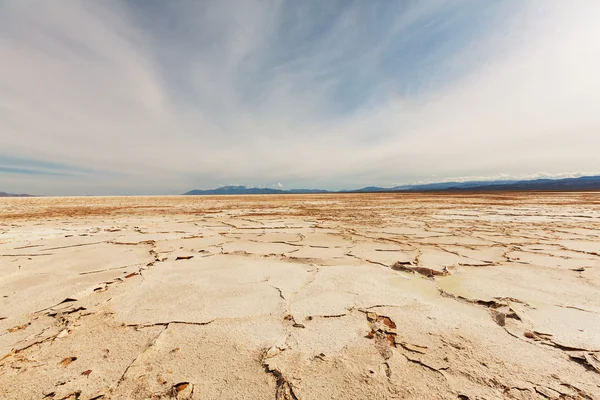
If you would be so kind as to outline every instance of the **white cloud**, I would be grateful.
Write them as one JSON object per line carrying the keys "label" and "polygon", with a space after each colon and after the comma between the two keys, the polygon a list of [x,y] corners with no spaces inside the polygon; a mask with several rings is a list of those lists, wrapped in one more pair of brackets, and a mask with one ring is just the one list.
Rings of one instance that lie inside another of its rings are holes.
{"label": "white cloud", "polygon": [[[375,41],[362,44],[364,14],[349,6],[314,43],[296,41],[310,25],[315,9],[298,6],[294,19],[286,20],[282,2],[218,2],[208,5],[195,2],[173,4],[172,15],[152,15],[165,25],[153,24],[119,2],[28,3],[14,0],[0,4],[0,101],[0,154],[57,162],[104,173],[67,176],[32,176],[0,174],[0,190],[45,193],[175,193],[228,181],[251,182],[286,181],[287,186],[345,188],[373,184],[384,185],[463,176],[533,176],[543,173],[555,175],[598,170],[600,82],[600,41],[600,2],[525,2],[485,36],[469,43],[444,61],[435,71],[461,69],[455,77],[420,92],[397,90],[391,76],[382,73],[382,60],[389,56],[396,40],[417,40],[424,30],[422,24],[446,6],[442,1],[411,7]],[[334,95],[340,86],[376,81],[355,106],[339,111],[343,99]],[[292,42],[295,57],[274,61],[283,54],[279,47]],[[291,37],[287,42],[278,37],[286,23]]]}

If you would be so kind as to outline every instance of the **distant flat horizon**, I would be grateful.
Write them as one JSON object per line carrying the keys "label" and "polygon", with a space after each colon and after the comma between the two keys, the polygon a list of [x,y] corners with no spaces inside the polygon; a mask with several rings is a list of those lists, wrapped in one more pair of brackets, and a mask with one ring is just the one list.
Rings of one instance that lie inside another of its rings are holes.
{"label": "distant flat horizon", "polygon": [[[564,191],[595,191],[600,190],[600,175],[595,176],[584,176],[569,178],[541,178],[529,180],[483,180],[459,182],[441,182],[421,184],[409,184],[390,187],[367,186],[361,188],[336,190],[305,188],[296,188],[288,189],[280,188],[252,187],[244,185],[227,185],[212,189],[194,189],[184,193],[172,194],[142,194],[138,196],[167,196],[190,195],[216,195],[259,194],[283,194],[358,193],[395,192],[417,192],[440,191],[450,192],[471,191],[543,191],[547,190]],[[0,192],[0,197],[49,197],[43,194],[13,194],[5,192]],[[88,194],[86,195],[64,195],[68,197],[135,196],[137,194],[111,195],[98,195]],[[50,197],[62,197],[59,195]]]}

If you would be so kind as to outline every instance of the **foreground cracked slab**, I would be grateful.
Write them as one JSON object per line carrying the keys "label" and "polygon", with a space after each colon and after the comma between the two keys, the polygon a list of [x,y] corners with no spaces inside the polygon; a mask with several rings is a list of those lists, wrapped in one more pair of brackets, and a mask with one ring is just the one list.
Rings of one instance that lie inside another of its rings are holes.
{"label": "foreground cracked slab", "polygon": [[600,399],[600,193],[494,194],[455,195],[411,194],[204,197],[36,198],[0,199],[0,399],[408,399]]}

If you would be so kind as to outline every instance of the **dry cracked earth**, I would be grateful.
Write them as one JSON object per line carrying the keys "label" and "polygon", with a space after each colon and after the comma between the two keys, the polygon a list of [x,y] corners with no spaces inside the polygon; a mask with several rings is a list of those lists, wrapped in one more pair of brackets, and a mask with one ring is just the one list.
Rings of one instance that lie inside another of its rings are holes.
{"label": "dry cracked earth", "polygon": [[600,193],[500,194],[393,194],[215,197],[153,197],[0,199],[0,398],[5,399],[456,399],[600,399]]}

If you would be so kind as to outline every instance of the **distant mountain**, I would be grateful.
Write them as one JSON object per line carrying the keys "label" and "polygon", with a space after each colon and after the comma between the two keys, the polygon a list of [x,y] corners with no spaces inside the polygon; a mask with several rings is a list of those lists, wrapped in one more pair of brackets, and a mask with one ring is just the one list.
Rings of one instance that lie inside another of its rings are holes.
{"label": "distant mountain", "polygon": [[478,181],[464,182],[446,182],[416,185],[404,185],[391,188],[369,187],[351,191],[352,192],[407,192],[448,191],[450,192],[463,191],[561,191],[600,190],[600,176],[592,176],[588,177],[557,179],[548,179],[526,180],[521,181],[515,180]]}
{"label": "distant mountain", "polygon": [[215,189],[205,190],[191,190],[183,195],[229,195],[252,194],[291,194],[298,193],[296,194],[309,193],[326,193],[329,191],[316,189],[296,189],[286,190],[267,188],[249,188],[245,186],[226,186]]}
{"label": "distant mountain", "polygon": [[284,193],[300,194],[305,193],[331,193],[331,192],[327,190],[317,189],[291,189],[288,191],[284,191]]}
{"label": "distant mountain", "polygon": [[514,180],[508,180],[504,181],[481,181],[459,182],[445,182],[425,184],[403,185],[390,188],[374,187],[372,186],[350,191],[351,192],[379,192],[402,191],[443,191],[452,188],[472,188],[496,184],[500,185],[518,182]]}
{"label": "distant mountain", "polygon": [[587,177],[556,179],[543,179],[520,181],[507,184],[495,184],[481,185],[474,187],[451,187],[447,189],[450,191],[473,190],[480,191],[569,191],[593,191],[600,190],[600,176],[587,176]]}
{"label": "distant mountain", "polygon": [[352,190],[347,191],[352,193],[356,192],[361,193],[365,193],[382,192],[395,190],[395,188],[386,188],[372,186],[366,187],[360,189]]}
{"label": "distant mountain", "polygon": [[264,188],[248,188],[245,186],[226,186],[215,189],[203,190],[191,190],[183,195],[224,195],[247,194],[275,194],[283,192],[280,190]]}
{"label": "distant mountain", "polygon": [[26,194],[13,194],[4,192],[0,192],[0,197],[33,197],[32,195]]}
{"label": "distant mountain", "polygon": [[406,185],[393,188],[393,189],[398,190],[416,190],[420,191],[435,190],[444,190],[452,188],[474,188],[483,186],[512,184],[519,181],[511,180],[499,180],[495,181],[480,181],[458,182],[447,182],[426,184],[416,185]]}
{"label": "distant mountain", "polygon": [[296,189],[286,190],[267,188],[249,188],[245,186],[226,186],[210,190],[195,190],[189,191],[184,195],[229,195],[252,194],[292,194],[315,193],[365,193],[388,192],[425,192],[440,191],[445,192],[468,191],[591,191],[600,190],[600,176],[589,176],[586,177],[558,179],[516,180],[502,180],[459,182],[447,182],[413,185],[405,185],[387,188],[372,186],[359,189],[342,191],[332,191],[316,189]]}

